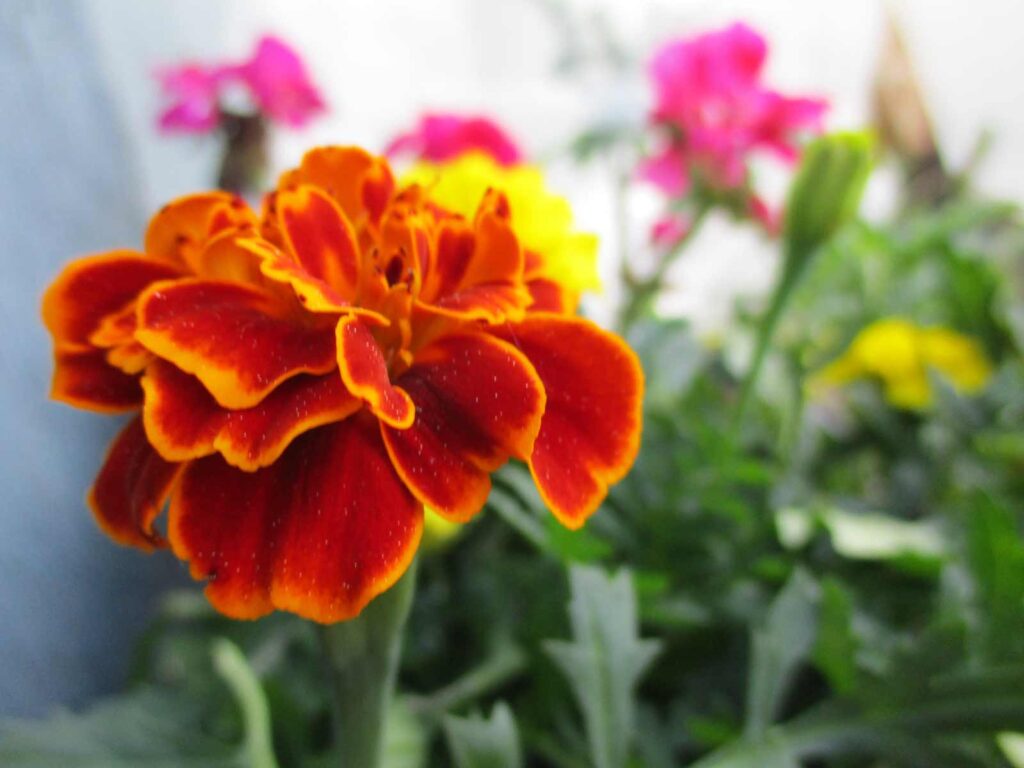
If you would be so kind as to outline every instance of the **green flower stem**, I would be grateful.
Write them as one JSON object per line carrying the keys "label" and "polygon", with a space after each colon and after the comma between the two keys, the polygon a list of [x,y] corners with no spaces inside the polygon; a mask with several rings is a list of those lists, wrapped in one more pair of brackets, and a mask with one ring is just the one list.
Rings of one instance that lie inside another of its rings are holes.
{"label": "green flower stem", "polygon": [[[807,258],[797,258],[786,262],[783,274],[772,296],[767,310],[758,327],[753,356],[750,366],[742,382],[737,407],[734,413],[733,432],[737,431],[741,424],[762,368],[768,350],[783,312],[803,271]],[[794,260],[799,266],[793,270],[788,267]]]}
{"label": "green flower stem", "polygon": [[261,113],[241,113],[221,108],[219,118],[219,126],[224,142],[224,147],[217,178],[217,185],[219,189],[245,196],[258,196],[266,178],[269,165],[269,138],[270,132],[267,120]]}
{"label": "green flower stem", "polygon": [[336,750],[341,768],[381,768],[386,716],[395,688],[403,631],[412,601],[416,580],[414,562],[407,572],[393,587],[370,603],[357,618],[321,627],[322,646],[329,670],[335,703],[336,727]]}
{"label": "green flower stem", "polygon": [[625,333],[649,307],[663,287],[667,273],[691,240],[699,230],[709,211],[709,206],[701,205],[696,211],[689,229],[673,247],[662,254],[654,271],[649,277],[641,279],[636,276],[625,253],[622,254],[621,267],[621,281],[627,293],[620,312],[618,325],[620,332]]}
{"label": "green flower stem", "polygon": [[752,362],[743,381],[733,422],[733,432],[738,433],[753,393],[768,349],[786,305],[816,252],[847,222],[856,214],[871,167],[872,143],[868,135],[855,133],[839,133],[820,137],[806,148],[800,168],[789,191],[783,235],[783,255],[782,272],[765,315],[758,329]]}

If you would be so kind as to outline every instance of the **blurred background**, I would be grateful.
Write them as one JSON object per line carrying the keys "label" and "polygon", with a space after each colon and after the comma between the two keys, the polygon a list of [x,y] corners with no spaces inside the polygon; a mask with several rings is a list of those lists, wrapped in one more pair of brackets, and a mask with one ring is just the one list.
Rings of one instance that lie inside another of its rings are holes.
{"label": "blurred background", "polygon": [[[0,533],[0,715],[39,715],[58,704],[77,705],[120,684],[155,593],[186,580],[185,569],[169,557],[147,557],[116,548],[97,531],[82,501],[114,426],[106,420],[47,401],[50,343],[38,318],[40,293],[62,264],[77,254],[139,244],[148,214],[173,196],[211,186],[220,150],[213,141],[160,135],[154,126],[161,99],[152,73],[162,64],[243,56],[258,36],[272,31],[301,51],[329,107],[328,115],[301,131],[275,131],[272,156],[275,169],[296,163],[306,147],[322,143],[355,143],[378,150],[426,109],[486,113],[507,126],[536,158],[552,158],[551,183],[573,203],[579,228],[602,235],[601,269],[607,289],[586,306],[591,316],[608,320],[617,297],[612,176],[597,163],[581,168],[565,161],[567,147],[585,124],[642,124],[651,98],[643,64],[652,49],[666,39],[745,19],[772,43],[767,79],[783,91],[823,96],[830,101],[828,128],[860,127],[870,118],[871,92],[888,12],[902,27],[946,159],[953,168],[965,163],[985,130],[994,138],[974,181],[991,195],[1024,200],[1024,46],[1019,45],[1024,5],[1010,0],[917,0],[839,3],[816,0],[633,0],[436,0],[416,4],[394,0],[184,0],[138,3],[121,0],[6,0],[0,7],[0,225],[6,248],[0,317],[7,331],[0,353],[3,369]],[[688,317],[701,337],[723,333],[737,296],[757,297],[769,288],[777,266],[775,249],[754,230],[728,226],[725,220],[708,222],[685,259],[675,265],[659,308],[666,314]],[[652,191],[638,189],[630,196],[628,238],[641,248],[660,201]],[[866,217],[884,217],[894,204],[896,176],[883,170],[872,178],[864,209]],[[781,200],[786,178],[767,167],[762,178],[769,195]]]}

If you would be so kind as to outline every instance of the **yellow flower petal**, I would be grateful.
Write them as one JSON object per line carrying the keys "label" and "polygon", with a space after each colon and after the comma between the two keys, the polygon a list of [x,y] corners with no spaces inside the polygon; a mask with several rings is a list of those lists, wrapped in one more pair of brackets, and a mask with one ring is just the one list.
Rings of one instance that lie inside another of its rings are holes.
{"label": "yellow flower petal", "polygon": [[955,331],[940,327],[923,328],[901,318],[884,318],[868,325],[860,331],[843,354],[816,374],[811,381],[812,391],[824,385],[842,385],[861,378],[874,378],[881,383],[886,400],[898,408],[921,409],[932,405],[933,394],[928,375],[932,370],[947,378],[958,392],[972,394],[984,388],[992,374],[992,366],[980,345],[972,339]]}
{"label": "yellow flower petal", "polygon": [[506,193],[512,213],[513,226],[524,248],[540,257],[541,263],[535,270],[536,275],[551,279],[570,292],[578,292],[601,289],[597,270],[597,239],[595,235],[573,231],[571,207],[566,199],[555,194],[547,186],[541,169],[531,165],[501,166],[485,155],[471,152],[445,164],[419,163],[402,178],[402,185],[417,183],[427,189],[431,200],[449,210],[471,218],[487,189],[496,188]]}

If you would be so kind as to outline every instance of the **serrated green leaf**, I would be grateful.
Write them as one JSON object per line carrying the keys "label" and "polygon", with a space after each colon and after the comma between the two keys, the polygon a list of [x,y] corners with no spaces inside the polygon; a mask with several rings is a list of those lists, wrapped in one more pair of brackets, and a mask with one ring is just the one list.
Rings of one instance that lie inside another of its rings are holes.
{"label": "serrated green leaf", "polygon": [[601,560],[609,556],[612,550],[611,545],[586,528],[573,531],[560,524],[553,516],[548,514],[545,525],[549,544],[553,553],[557,555],[563,561],[583,562],[590,563]]}
{"label": "serrated green leaf", "polygon": [[822,520],[830,532],[834,548],[842,555],[853,559],[882,560],[911,555],[926,559],[939,560],[947,551],[940,529],[933,520],[905,521],[880,513],[854,513],[838,508],[832,508],[822,512]]}
{"label": "serrated green leaf", "polygon": [[[1007,684],[1001,676],[969,675],[954,685],[944,686],[935,681],[921,691],[900,689],[905,681],[898,676],[887,684],[886,691],[894,695],[893,701],[878,700],[859,705],[840,700],[828,701],[784,724],[773,726],[758,736],[742,738],[692,764],[690,768],[753,768],[772,764],[766,757],[790,759],[793,766],[815,758],[839,759],[845,756],[889,760],[898,765],[960,768],[979,764],[977,760],[966,762],[963,749],[970,749],[971,739],[980,737],[991,745],[999,733],[1019,731],[1019,723],[1024,723],[1024,696],[1012,670]],[[992,765],[991,761],[982,761],[981,765]]]}
{"label": "serrated green leaf", "polygon": [[504,702],[499,702],[493,709],[489,718],[474,716],[466,718],[446,716],[443,721],[444,731],[457,768],[521,768],[524,764],[518,733],[512,712]]}
{"label": "serrated green leaf", "polygon": [[1020,659],[1024,651],[1024,548],[1016,528],[1012,513],[987,495],[978,494],[975,498],[968,522],[968,561],[974,583],[976,612],[985,656],[991,662]]}
{"label": "serrated green leaf", "polygon": [[947,553],[948,548],[940,526],[932,519],[908,521],[881,512],[854,512],[838,507],[829,507],[822,509],[810,509],[799,507],[786,507],[776,511],[775,522],[780,542],[789,549],[798,549],[806,546],[820,526],[827,530],[837,553],[847,558],[857,560],[894,560],[910,557],[939,564]]}
{"label": "serrated green leaf", "polygon": [[765,735],[752,744],[748,742],[740,742],[730,747],[714,752],[710,759],[697,763],[691,768],[763,768],[800,768],[800,763],[795,753],[787,744],[787,739],[783,736]]}
{"label": "serrated green leaf", "polygon": [[763,733],[774,720],[797,667],[809,656],[816,638],[819,595],[818,585],[809,574],[801,569],[797,569],[773,602],[764,620],[752,633],[752,657],[748,688],[746,730],[747,736],[756,736]]}
{"label": "serrated green leaf", "polygon": [[203,730],[203,709],[196,702],[177,694],[155,689],[146,689],[108,699],[79,714],[60,710],[45,720],[33,721],[7,721],[0,724],[0,764],[8,768],[243,768],[245,764],[236,745],[215,738]]}
{"label": "serrated green leaf", "polygon": [[836,693],[847,694],[854,688],[857,674],[856,659],[858,644],[852,630],[853,606],[851,596],[841,582],[829,577],[822,582],[820,614],[817,640],[814,651],[814,660],[819,669],[824,673]]}
{"label": "serrated green leaf", "polygon": [[622,768],[627,764],[634,735],[635,689],[641,676],[653,660],[660,647],[659,642],[639,639],[636,597],[630,572],[624,568],[612,577],[595,567],[575,566],[570,570],[571,598],[569,609],[573,635],[573,641],[547,641],[546,650],[568,679],[583,715],[592,760],[597,768]]}
{"label": "serrated green leaf", "polygon": [[424,727],[421,722],[410,710],[405,700],[398,698],[391,703],[387,715],[387,724],[384,732],[383,763],[388,768],[422,768],[426,763],[427,739]]}
{"label": "serrated green leaf", "polygon": [[241,650],[234,643],[222,638],[214,641],[212,652],[214,668],[231,690],[242,712],[244,727],[243,747],[245,752],[245,764],[251,768],[278,768],[273,749],[270,713],[266,697],[260,683]]}
{"label": "serrated green leaf", "polygon": [[1007,759],[1014,768],[1024,768],[1024,734],[1009,732],[999,733],[997,739],[998,745]]}
{"label": "serrated green leaf", "polygon": [[[213,668],[226,688],[217,689],[217,700],[205,700],[179,690],[151,687],[109,698],[78,714],[60,710],[43,721],[9,721],[0,723],[0,765],[21,768],[278,768],[272,745],[269,708],[261,686],[241,651],[232,642],[218,637],[212,645]],[[208,724],[216,721],[214,709],[235,721],[228,735],[211,733]],[[237,713],[232,709],[230,691],[238,707]]]}

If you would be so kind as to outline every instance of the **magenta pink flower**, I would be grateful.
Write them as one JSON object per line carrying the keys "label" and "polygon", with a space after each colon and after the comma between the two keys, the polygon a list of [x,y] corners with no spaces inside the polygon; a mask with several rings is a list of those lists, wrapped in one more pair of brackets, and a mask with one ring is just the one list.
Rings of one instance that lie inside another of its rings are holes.
{"label": "magenta pink flower", "polygon": [[766,233],[773,236],[777,235],[781,232],[783,221],[783,211],[778,208],[773,208],[762,198],[755,194],[750,194],[747,199],[748,213],[752,219],[761,225]]}
{"label": "magenta pink flower", "polygon": [[755,151],[767,151],[787,162],[797,158],[801,134],[820,131],[827,102],[820,99],[787,97],[769,89],[760,82],[768,46],[759,34],[740,22],[725,29],[665,44],[653,57],[649,69],[656,93],[651,119],[660,136],[660,149],[641,164],[640,175],[674,198],[686,192],[695,178],[713,190],[730,191],[747,185],[748,160]]}
{"label": "magenta pink flower", "polygon": [[209,132],[219,125],[221,100],[226,89],[240,87],[247,91],[255,107],[269,119],[299,128],[325,109],[325,104],[311,80],[301,59],[293,49],[276,37],[265,36],[258,43],[254,54],[245,62],[206,65],[193,63],[157,71],[162,88],[170,103],[159,117],[160,128],[167,132]]}
{"label": "magenta pink flower", "polygon": [[268,36],[261,39],[252,58],[237,69],[240,79],[249,86],[262,112],[272,119],[294,127],[301,127],[316,115],[325,110],[325,104],[311,80],[301,59],[295,51],[278,38]]}
{"label": "magenta pink flower", "polygon": [[689,233],[692,226],[691,220],[687,216],[677,213],[670,213],[657,220],[651,229],[651,241],[660,248],[671,249],[681,242]]}
{"label": "magenta pink flower", "polygon": [[179,67],[159,70],[155,72],[164,93],[171,101],[170,105],[161,113],[158,120],[161,130],[168,132],[186,132],[203,133],[215,129],[219,119],[219,95],[225,72],[222,68],[204,66],[190,63]]}
{"label": "magenta pink flower", "polygon": [[420,159],[438,162],[448,160],[471,151],[483,152],[502,165],[512,165],[520,161],[523,154],[514,140],[497,124],[488,118],[479,116],[464,116],[447,113],[429,113],[422,116],[418,124],[412,131],[399,135],[390,143],[385,151],[389,155],[411,154]]}

